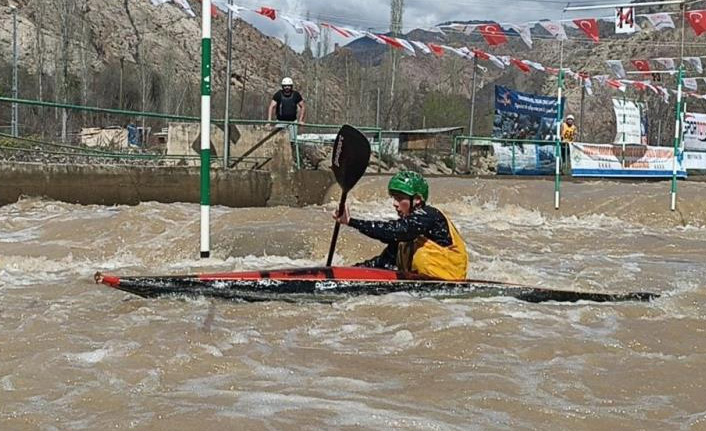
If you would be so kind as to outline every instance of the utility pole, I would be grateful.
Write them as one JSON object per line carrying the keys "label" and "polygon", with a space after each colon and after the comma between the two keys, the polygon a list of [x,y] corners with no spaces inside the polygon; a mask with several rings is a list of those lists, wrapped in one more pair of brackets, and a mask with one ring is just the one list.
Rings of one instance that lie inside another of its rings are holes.
{"label": "utility pole", "polygon": [[[476,84],[477,62],[477,57],[474,55],[472,65],[473,69],[472,76],[472,83],[470,112],[469,131],[468,135],[472,138],[474,130],[474,112],[476,93]],[[471,167],[470,165],[472,140],[469,141],[466,164],[467,170],[470,174]]]}
{"label": "utility pole", "polygon": [[233,10],[232,11],[233,0],[229,0],[228,3],[231,7],[228,12],[227,29],[228,36],[227,39],[227,53],[226,86],[224,122],[223,168],[227,170],[229,163],[229,156],[230,144],[229,127],[230,105],[232,57],[232,32]]}
{"label": "utility pole", "polygon": [[[17,34],[17,9],[15,5],[10,5],[10,9],[12,14],[13,30],[13,66],[12,89],[12,95],[13,99],[18,99],[18,57]],[[18,113],[18,104],[13,101],[12,108],[11,133],[13,137],[18,137],[18,124],[19,120]]]}

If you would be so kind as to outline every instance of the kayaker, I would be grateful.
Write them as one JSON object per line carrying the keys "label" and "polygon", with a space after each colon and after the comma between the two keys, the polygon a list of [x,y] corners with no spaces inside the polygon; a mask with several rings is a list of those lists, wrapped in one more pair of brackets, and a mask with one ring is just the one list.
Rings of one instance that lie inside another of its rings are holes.
{"label": "kayaker", "polygon": [[334,218],[342,224],[351,226],[368,237],[379,240],[387,245],[380,255],[355,265],[369,267],[391,269],[411,273],[415,273],[433,278],[448,280],[458,280],[466,278],[468,257],[465,242],[452,222],[440,210],[427,204],[429,189],[427,181],[419,174],[411,171],[402,171],[393,176],[388,183],[388,191],[393,200],[393,205],[399,216],[397,220],[385,221],[373,221],[351,218],[348,206],[343,214],[339,215],[337,209],[334,213]]}

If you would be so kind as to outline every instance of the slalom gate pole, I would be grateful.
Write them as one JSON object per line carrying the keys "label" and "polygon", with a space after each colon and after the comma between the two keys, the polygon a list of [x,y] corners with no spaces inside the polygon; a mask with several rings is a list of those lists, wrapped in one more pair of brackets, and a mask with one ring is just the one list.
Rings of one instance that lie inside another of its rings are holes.
{"label": "slalom gate pole", "polygon": [[684,71],[683,64],[679,67],[679,71],[677,81],[677,98],[675,112],[675,123],[674,144],[672,166],[671,198],[670,211],[676,211],[677,179],[677,158],[681,140],[681,111],[682,89],[682,84]]}
{"label": "slalom gate pole", "polygon": [[555,138],[555,176],[554,199],[554,205],[555,209],[559,209],[560,201],[560,174],[561,152],[561,126],[563,117],[562,100],[562,94],[564,74],[563,68],[560,68],[558,76],[557,107],[556,135]]}
{"label": "slalom gate pole", "polygon": [[210,106],[211,84],[211,0],[202,0],[202,42],[201,65],[201,118],[200,129],[201,133],[200,170],[201,219],[200,224],[200,258],[210,258]]}

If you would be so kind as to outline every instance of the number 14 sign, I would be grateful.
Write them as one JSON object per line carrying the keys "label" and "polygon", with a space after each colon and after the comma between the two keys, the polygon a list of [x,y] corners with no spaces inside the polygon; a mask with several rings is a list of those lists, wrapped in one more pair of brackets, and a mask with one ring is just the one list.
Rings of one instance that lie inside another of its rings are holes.
{"label": "number 14 sign", "polygon": [[616,11],[615,30],[616,34],[630,34],[636,32],[635,22],[634,7],[617,7]]}

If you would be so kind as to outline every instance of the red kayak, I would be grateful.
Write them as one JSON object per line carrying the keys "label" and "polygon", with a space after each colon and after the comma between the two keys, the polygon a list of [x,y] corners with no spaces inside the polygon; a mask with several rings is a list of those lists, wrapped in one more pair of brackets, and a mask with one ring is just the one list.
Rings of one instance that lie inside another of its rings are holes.
{"label": "red kayak", "polygon": [[539,288],[499,282],[480,280],[468,280],[450,281],[430,279],[395,271],[358,267],[316,267],[290,269],[168,276],[139,276],[121,277],[97,272],[94,277],[96,282],[143,297],[208,297],[248,301],[303,301],[332,302],[354,296],[367,295],[380,295],[398,292],[404,292],[417,297],[457,298],[507,296],[530,302],[556,301],[561,302],[591,301],[595,302],[648,301],[660,295],[646,292],[610,293],[598,293],[567,291]]}

